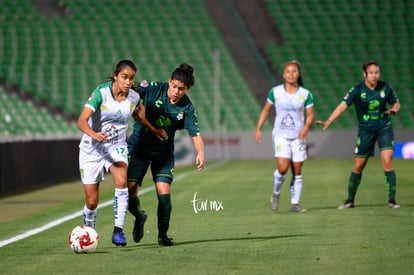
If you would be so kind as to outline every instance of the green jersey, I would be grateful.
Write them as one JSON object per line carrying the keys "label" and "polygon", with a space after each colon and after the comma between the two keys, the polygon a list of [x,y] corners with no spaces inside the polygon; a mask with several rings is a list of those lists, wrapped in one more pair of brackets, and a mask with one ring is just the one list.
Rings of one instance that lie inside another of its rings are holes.
{"label": "green jersey", "polygon": [[349,106],[354,104],[357,117],[360,127],[376,127],[374,128],[382,127],[390,123],[390,118],[385,112],[387,109],[387,104],[393,104],[397,102],[398,98],[396,94],[388,84],[382,81],[378,81],[377,86],[372,90],[367,87],[363,81],[352,88],[344,97],[344,102]]}
{"label": "green jersey", "polygon": [[146,118],[155,128],[162,128],[168,133],[168,140],[162,141],[155,137],[147,128],[136,122],[134,126],[134,131],[128,142],[130,146],[130,149],[135,150],[131,146],[136,146],[139,142],[139,148],[145,147],[151,149],[168,150],[173,150],[175,133],[177,130],[186,129],[191,137],[200,135],[196,111],[191,101],[187,95],[183,96],[177,104],[171,104],[167,94],[169,85],[168,82],[151,82],[143,81],[136,86],[139,94],[146,109]]}

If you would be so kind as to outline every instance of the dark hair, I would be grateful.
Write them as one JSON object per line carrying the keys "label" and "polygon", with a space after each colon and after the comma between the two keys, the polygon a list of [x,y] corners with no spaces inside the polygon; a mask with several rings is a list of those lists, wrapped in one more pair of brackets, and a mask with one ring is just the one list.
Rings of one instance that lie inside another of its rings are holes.
{"label": "dark hair", "polygon": [[299,73],[299,77],[297,81],[299,86],[303,86],[303,80],[301,72],[301,67],[299,62],[295,60],[291,60],[291,61],[286,62],[284,66],[284,68],[288,65],[292,64],[297,66]]}
{"label": "dark hair", "polygon": [[188,64],[184,63],[183,63],[177,67],[172,73],[171,78],[171,80],[178,80],[182,82],[187,88],[191,88],[194,85],[195,81],[193,74],[194,70],[192,66]]}
{"label": "dark hair", "polygon": [[133,61],[129,60],[121,60],[116,64],[113,74],[109,76],[109,80],[114,81],[115,81],[114,77],[118,75],[124,68],[129,67],[135,72],[137,71],[137,68]]}
{"label": "dark hair", "polygon": [[369,60],[369,61],[364,62],[362,66],[362,69],[364,73],[367,73],[367,68],[372,65],[374,65],[380,67],[379,63],[373,60]]}

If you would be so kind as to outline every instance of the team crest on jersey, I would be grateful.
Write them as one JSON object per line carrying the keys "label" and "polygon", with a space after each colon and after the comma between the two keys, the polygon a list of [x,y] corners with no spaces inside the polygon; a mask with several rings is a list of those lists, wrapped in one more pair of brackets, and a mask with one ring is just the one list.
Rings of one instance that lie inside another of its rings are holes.
{"label": "team crest on jersey", "polygon": [[184,116],[184,112],[179,112],[176,117],[178,120],[182,120]]}
{"label": "team crest on jersey", "polygon": [[381,90],[380,95],[381,98],[384,98],[385,96],[385,91],[383,90]]}
{"label": "team crest on jersey", "polygon": [[145,80],[144,80],[140,82],[140,86],[144,88],[148,86],[149,85],[147,81]]}

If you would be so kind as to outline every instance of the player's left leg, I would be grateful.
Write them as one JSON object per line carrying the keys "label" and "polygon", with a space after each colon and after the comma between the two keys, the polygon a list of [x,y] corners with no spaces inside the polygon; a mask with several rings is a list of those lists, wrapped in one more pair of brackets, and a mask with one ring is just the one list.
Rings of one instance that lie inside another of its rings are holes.
{"label": "player's left leg", "polygon": [[394,136],[393,131],[391,125],[387,125],[387,126],[380,130],[378,138],[378,145],[381,152],[381,157],[385,180],[388,196],[388,206],[393,209],[400,208],[396,201],[396,175],[393,166],[392,159],[393,161],[394,145]]}
{"label": "player's left leg", "polygon": [[123,227],[125,222],[128,205],[127,172],[128,167],[127,162],[127,156],[128,152],[125,147],[124,150],[113,150],[108,157],[107,160],[108,163],[113,162],[112,164],[107,164],[108,169],[113,177],[115,190],[114,195],[114,228],[112,238],[112,243],[118,246],[125,246],[127,243],[125,236],[123,232]]}
{"label": "player's left leg", "polygon": [[167,236],[167,233],[169,228],[170,220],[172,210],[171,193],[170,195],[172,180],[173,182],[174,162],[174,157],[172,153],[163,158],[152,162],[151,167],[152,172],[156,190],[158,201],[157,215],[158,221],[158,241],[159,245],[164,246],[170,246],[174,245],[173,239]]}
{"label": "player's left leg", "polygon": [[302,171],[302,167],[304,162],[307,158],[306,147],[306,143],[297,139],[291,143],[292,151],[292,161],[291,165],[292,175],[292,180],[290,188],[291,196],[291,212],[306,212],[306,209],[302,208],[299,203],[302,191],[303,184]]}

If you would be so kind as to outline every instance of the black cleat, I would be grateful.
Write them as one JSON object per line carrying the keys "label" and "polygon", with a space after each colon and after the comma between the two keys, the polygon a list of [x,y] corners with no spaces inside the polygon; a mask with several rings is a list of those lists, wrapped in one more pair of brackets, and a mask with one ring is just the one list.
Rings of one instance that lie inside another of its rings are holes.
{"label": "black cleat", "polygon": [[136,218],[135,221],[133,231],[133,241],[137,243],[143,238],[144,232],[144,225],[148,216],[145,211],[142,211],[142,214],[140,219]]}
{"label": "black cleat", "polygon": [[171,238],[166,236],[164,237],[159,237],[158,240],[158,244],[161,246],[172,246],[174,245],[173,238]]}

